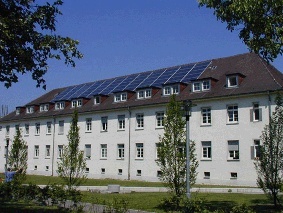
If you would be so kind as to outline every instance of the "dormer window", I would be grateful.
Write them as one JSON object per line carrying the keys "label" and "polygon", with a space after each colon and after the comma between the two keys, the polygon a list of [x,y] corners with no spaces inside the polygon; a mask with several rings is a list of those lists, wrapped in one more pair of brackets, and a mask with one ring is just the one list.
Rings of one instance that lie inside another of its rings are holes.
{"label": "dormer window", "polygon": [[193,92],[197,92],[206,91],[210,90],[211,86],[211,84],[210,80],[202,80],[204,81],[200,81],[194,82],[192,88],[193,86]]}
{"label": "dormer window", "polygon": [[100,102],[100,97],[99,96],[95,96],[94,99],[94,103],[95,105],[100,104],[101,100]]}
{"label": "dormer window", "polygon": [[139,90],[137,93],[137,97],[138,99],[151,98],[152,94],[152,90],[150,89],[145,89],[143,90]]}
{"label": "dormer window", "polygon": [[40,107],[40,112],[47,111],[49,110],[49,104],[41,104]]}
{"label": "dormer window", "polygon": [[34,106],[30,106],[26,107],[26,113],[30,114],[34,112]]}
{"label": "dormer window", "polygon": [[169,85],[171,86],[167,86],[163,87],[163,95],[167,96],[168,95],[175,94],[179,94],[180,88],[179,90],[179,85]]}
{"label": "dormer window", "polygon": [[20,108],[16,108],[16,115],[19,115],[21,110]]}
{"label": "dormer window", "polygon": [[128,100],[127,99],[127,93],[118,93],[120,94],[115,94],[114,97],[114,102],[119,102]]}
{"label": "dormer window", "polygon": [[233,87],[231,88],[236,87],[238,86],[238,76],[236,75],[230,75],[232,76],[227,76],[227,87],[229,88]]}
{"label": "dormer window", "polygon": [[57,102],[55,105],[55,109],[58,110],[64,109],[65,107],[65,102]]}
{"label": "dormer window", "polygon": [[82,99],[77,99],[79,100],[73,100],[72,103],[72,108],[79,107],[83,106],[82,105]]}

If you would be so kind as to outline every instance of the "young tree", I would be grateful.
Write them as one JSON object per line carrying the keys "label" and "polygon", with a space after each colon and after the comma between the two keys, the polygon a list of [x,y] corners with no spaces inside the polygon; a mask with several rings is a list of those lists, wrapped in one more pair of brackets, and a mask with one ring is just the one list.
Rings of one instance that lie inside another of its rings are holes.
{"label": "young tree", "polygon": [[70,127],[70,129],[67,136],[69,143],[65,146],[64,146],[62,155],[60,161],[56,164],[58,164],[58,168],[57,172],[59,176],[60,177],[61,177],[68,188],[68,190],[73,190],[83,182],[86,180],[85,170],[86,168],[86,162],[85,160],[83,151],[79,151],[79,144],[80,140],[78,122],[78,113],[76,108],[75,110],[72,117],[72,121]]}
{"label": "young tree", "polygon": [[20,181],[20,182],[25,179],[26,175],[27,163],[28,155],[27,157],[28,151],[28,147],[26,141],[24,141],[22,137],[21,130],[19,129],[16,130],[16,134],[14,137],[11,148],[9,152],[8,159],[8,163],[9,167],[13,169],[20,170],[20,172],[16,175],[16,179]]}
{"label": "young tree", "polygon": [[0,70],[0,82],[3,82],[6,87],[10,87],[13,83],[18,82],[18,75],[20,74],[31,73],[32,79],[37,81],[37,87],[41,86],[45,89],[46,88],[45,81],[43,77],[48,69],[48,59],[54,59],[59,60],[64,57],[65,61],[65,64],[75,66],[74,58],[82,59],[82,54],[76,49],[79,42],[68,37],[63,37],[56,34],[56,20],[57,16],[62,14],[58,7],[63,4],[63,0],[54,0],[53,4],[46,2],[43,6],[35,2],[38,0],[0,0],[0,42],[0,53],[1,57]]}
{"label": "young tree", "polygon": [[214,9],[214,13],[219,20],[227,23],[227,29],[231,31],[239,30],[239,36],[252,52],[259,54],[267,61],[273,61],[279,54],[282,55],[283,51],[283,2],[282,0],[229,0],[224,1],[218,0],[198,0],[200,6],[205,6]]}
{"label": "young tree", "polygon": [[258,186],[263,189],[263,190],[268,197],[272,199],[275,206],[280,205],[279,193],[283,186],[283,109],[282,100],[279,94],[276,99],[276,106],[275,111],[272,116],[268,125],[266,125],[263,131],[261,136],[262,144],[260,148],[260,158],[255,164],[258,176],[257,181]]}
{"label": "young tree", "polygon": [[[157,164],[160,168],[161,172],[161,176],[160,178],[164,183],[170,190],[172,194],[172,201],[176,203],[174,205],[178,208],[182,197],[186,191],[186,137],[185,126],[186,122],[183,116],[183,112],[181,109],[181,104],[176,101],[176,96],[172,95],[170,101],[167,106],[166,114],[164,120],[164,135],[160,137],[159,145],[157,150],[158,154]],[[196,170],[198,166],[198,162],[195,155],[195,143],[191,140],[190,147],[190,184],[193,185],[196,180]]]}

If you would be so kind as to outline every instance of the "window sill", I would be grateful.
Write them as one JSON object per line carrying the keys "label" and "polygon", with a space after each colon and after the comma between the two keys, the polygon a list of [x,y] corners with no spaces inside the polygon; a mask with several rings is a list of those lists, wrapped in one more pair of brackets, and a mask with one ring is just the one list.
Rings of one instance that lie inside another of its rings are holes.
{"label": "window sill", "polygon": [[116,160],[124,160],[124,158],[116,158]]}
{"label": "window sill", "polygon": [[107,130],[102,130],[99,132],[103,133],[108,131]]}
{"label": "window sill", "polygon": [[58,133],[58,135],[64,135],[64,133]]}
{"label": "window sill", "polygon": [[204,177],[204,179],[210,179],[210,177]]}
{"label": "window sill", "polygon": [[135,158],[136,161],[143,161],[145,159],[141,158]]}
{"label": "window sill", "polygon": [[231,177],[230,180],[237,180],[237,177]]}
{"label": "window sill", "polygon": [[253,120],[252,123],[257,123],[261,122],[261,120]]}
{"label": "window sill", "polygon": [[238,122],[230,122],[226,123],[226,125],[238,125],[240,123]]}
{"label": "window sill", "polygon": [[210,124],[201,124],[200,127],[209,127],[213,125]]}
{"label": "window sill", "polygon": [[35,157],[32,159],[39,159],[39,157]]}
{"label": "window sill", "polygon": [[107,158],[100,158],[100,160],[107,160]]}
{"label": "window sill", "polygon": [[164,129],[164,126],[159,126],[161,127],[158,126],[154,128],[157,129]]}
{"label": "window sill", "polygon": [[45,157],[45,159],[50,159],[50,157]]}
{"label": "window sill", "polygon": [[121,132],[122,130],[122,132],[126,130],[124,129],[118,129],[117,132]]}
{"label": "window sill", "polygon": [[92,131],[85,131],[85,133],[92,133]]}
{"label": "window sill", "polygon": [[202,158],[201,161],[212,161],[212,159],[210,158]]}
{"label": "window sill", "polygon": [[51,135],[51,133],[46,133],[46,135]]}
{"label": "window sill", "polygon": [[240,159],[227,159],[227,161],[240,161]]}
{"label": "window sill", "polygon": [[144,130],[144,128],[136,128],[135,130],[137,131]]}
{"label": "window sill", "polygon": [[85,160],[91,160],[91,158],[86,157]]}

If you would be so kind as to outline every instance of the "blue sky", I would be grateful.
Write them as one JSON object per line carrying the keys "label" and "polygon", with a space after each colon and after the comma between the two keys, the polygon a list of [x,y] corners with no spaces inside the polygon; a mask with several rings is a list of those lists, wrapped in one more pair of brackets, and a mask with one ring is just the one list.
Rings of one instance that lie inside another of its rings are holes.
{"label": "blue sky", "polygon": [[[51,61],[48,72],[45,77],[47,84],[47,91],[36,87],[36,82],[32,81],[30,75],[20,76],[20,81],[7,90],[2,83],[0,87],[0,105],[8,105],[10,113],[17,106],[22,106],[52,89],[104,79],[134,73],[162,68],[170,66],[235,55],[248,52],[247,48],[238,37],[238,30],[232,33],[226,29],[226,25],[217,20],[212,10],[198,7],[197,0],[180,0],[176,1],[170,0],[92,0],[90,1],[66,1],[61,8],[63,15],[58,18],[57,33],[80,41],[78,48],[84,54],[84,58],[76,61],[76,68],[65,66],[63,61]],[[283,71],[283,58],[279,57],[273,64],[278,70]]]}

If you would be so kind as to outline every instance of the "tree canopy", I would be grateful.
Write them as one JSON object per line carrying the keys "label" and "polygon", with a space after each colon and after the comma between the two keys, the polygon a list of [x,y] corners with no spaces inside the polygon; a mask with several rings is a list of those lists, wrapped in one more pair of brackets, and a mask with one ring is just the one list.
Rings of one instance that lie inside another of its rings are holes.
{"label": "tree canopy", "polygon": [[44,77],[48,69],[48,60],[51,59],[61,60],[62,56],[65,60],[65,64],[75,66],[74,58],[82,59],[82,54],[76,49],[79,42],[68,37],[64,37],[56,34],[56,18],[63,13],[57,8],[63,4],[63,0],[57,0],[52,3],[47,2],[43,5],[36,4],[36,0],[0,0],[0,81],[8,88],[14,83],[18,82],[18,75],[20,74],[31,73],[32,79],[38,82],[36,86],[46,88]]}
{"label": "tree canopy", "polygon": [[267,61],[273,61],[278,55],[282,55],[283,51],[283,0],[210,0],[198,0],[200,6],[203,6],[214,9],[214,15],[216,15],[217,19],[227,23],[227,29],[231,31],[239,30],[239,38],[248,46],[249,50],[262,56]]}

